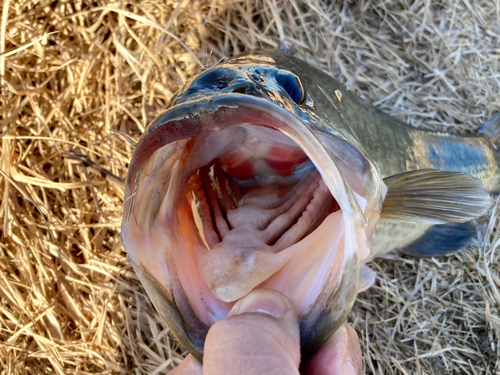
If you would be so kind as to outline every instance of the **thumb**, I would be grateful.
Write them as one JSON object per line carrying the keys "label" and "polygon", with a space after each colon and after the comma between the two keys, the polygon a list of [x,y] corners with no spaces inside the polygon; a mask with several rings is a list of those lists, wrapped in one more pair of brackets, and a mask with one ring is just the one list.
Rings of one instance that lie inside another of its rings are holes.
{"label": "thumb", "polygon": [[295,311],[290,302],[285,296],[277,292],[268,290],[258,290],[251,293],[236,303],[227,318],[217,322],[210,328],[205,342],[203,370],[204,375],[223,375],[227,374],[254,375],[260,374],[297,375],[300,358],[299,327]]}

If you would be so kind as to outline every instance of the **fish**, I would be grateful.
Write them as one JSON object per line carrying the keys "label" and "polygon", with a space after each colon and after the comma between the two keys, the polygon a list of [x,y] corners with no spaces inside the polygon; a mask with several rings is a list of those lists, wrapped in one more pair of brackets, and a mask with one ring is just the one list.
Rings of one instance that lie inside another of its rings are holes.
{"label": "fish", "polygon": [[374,284],[375,272],[369,268],[369,261],[392,251],[418,257],[446,255],[467,247],[476,236],[478,222],[491,210],[492,194],[500,192],[498,133],[500,118],[497,114],[486,122],[477,134],[458,135],[415,128],[391,117],[351,92],[333,77],[291,54],[269,50],[252,50],[201,71],[172,96],[166,108],[145,130],[135,147],[126,178],[122,225],[122,241],[137,275],[161,318],[187,351],[202,361],[205,337],[213,324],[226,316],[236,302],[253,290],[261,288],[279,291],[290,299],[299,318],[302,356],[306,358],[314,354],[347,318],[359,292]]}

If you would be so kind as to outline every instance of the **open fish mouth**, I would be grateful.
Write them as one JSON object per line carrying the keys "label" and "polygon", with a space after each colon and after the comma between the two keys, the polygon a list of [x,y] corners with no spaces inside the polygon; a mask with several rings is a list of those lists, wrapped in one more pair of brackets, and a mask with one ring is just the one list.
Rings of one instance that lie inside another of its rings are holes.
{"label": "open fish mouth", "polygon": [[195,354],[201,354],[206,333],[213,323],[225,317],[236,301],[257,288],[273,289],[286,295],[292,302],[300,319],[302,345],[318,346],[343,322],[352,305],[358,290],[359,260],[368,254],[366,223],[363,213],[367,200],[355,191],[328,150],[327,144],[294,114],[267,100],[242,94],[216,96],[175,106],[155,120],[138,143],[128,173],[122,230],[123,242],[138,275],[159,312],[182,342]]}

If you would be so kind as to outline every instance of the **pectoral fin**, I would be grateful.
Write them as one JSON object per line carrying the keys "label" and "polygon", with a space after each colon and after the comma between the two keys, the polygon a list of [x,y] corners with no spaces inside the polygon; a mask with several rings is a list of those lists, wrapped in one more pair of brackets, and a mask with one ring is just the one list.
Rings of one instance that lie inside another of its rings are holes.
{"label": "pectoral fin", "polygon": [[479,180],[469,175],[455,172],[447,172],[429,169],[406,172],[386,178],[384,182],[388,189],[383,205],[380,219],[392,222],[409,222],[430,224],[434,225],[452,223],[461,223],[470,221],[485,215],[491,207],[492,199]]}
{"label": "pectoral fin", "polygon": [[376,278],[376,272],[367,266],[362,266],[360,270],[360,280],[358,286],[358,293],[360,293],[366,290],[371,287],[374,283]]}

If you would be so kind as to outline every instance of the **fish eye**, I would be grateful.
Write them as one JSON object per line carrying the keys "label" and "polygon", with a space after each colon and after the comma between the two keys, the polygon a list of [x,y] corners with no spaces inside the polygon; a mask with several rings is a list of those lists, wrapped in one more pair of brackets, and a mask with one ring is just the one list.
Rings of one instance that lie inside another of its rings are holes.
{"label": "fish eye", "polygon": [[278,72],[275,77],[277,82],[286,92],[289,96],[295,103],[300,105],[305,103],[306,96],[305,91],[299,79],[294,74],[286,72]]}

